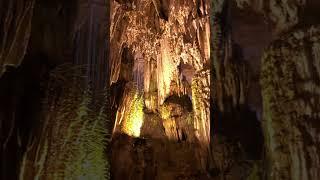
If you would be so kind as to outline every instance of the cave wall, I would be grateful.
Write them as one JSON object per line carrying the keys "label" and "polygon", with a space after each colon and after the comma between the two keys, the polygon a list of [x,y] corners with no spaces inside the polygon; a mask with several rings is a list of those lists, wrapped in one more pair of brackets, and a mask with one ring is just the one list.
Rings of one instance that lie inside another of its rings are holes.
{"label": "cave wall", "polygon": [[[208,162],[208,156],[210,136],[210,55],[209,40],[210,36],[209,21],[209,9],[207,1],[152,1],[136,0],[132,1],[111,1],[111,46],[112,52],[110,58],[111,86],[115,88],[122,87],[122,93],[114,93],[123,97],[119,99],[114,98],[114,108],[117,112],[113,137],[112,157],[112,174],[116,180],[132,170],[135,174],[134,164],[129,163],[126,168],[121,169],[121,155],[128,156],[133,149],[122,150],[126,140],[129,144],[141,138],[146,142],[137,150],[149,145],[153,152],[141,160],[145,161],[149,158],[156,158],[149,166],[156,166],[152,163],[160,163],[153,172],[156,179],[166,178],[172,179],[180,177],[186,178],[206,176],[205,170]],[[160,143],[169,147],[162,150],[156,150]],[[140,108],[139,98],[143,98],[143,113]],[[172,163],[171,167],[165,168],[165,163]],[[131,178],[141,179],[140,175],[135,175]],[[140,129],[132,125],[142,124]],[[149,174],[144,169],[140,174]],[[132,136],[123,139],[124,134]],[[192,150],[190,144],[196,144]],[[137,158],[135,154],[131,154],[132,158]],[[144,122],[141,124],[141,117]]]}
{"label": "cave wall", "polygon": [[261,58],[260,79],[262,102],[262,125],[264,134],[266,154],[265,163],[265,179],[319,179],[318,151],[317,142],[318,127],[317,123],[319,110],[317,105],[319,89],[318,88],[319,80],[317,48],[318,44],[317,40],[319,27],[319,13],[315,12],[314,9],[320,7],[318,1],[308,0],[306,1],[285,1],[278,3],[271,1],[238,1],[241,8],[250,8],[257,12],[264,15],[266,20],[271,23],[272,40],[265,48]]}
{"label": "cave wall", "polygon": [[[148,110],[153,111],[157,110],[165,101],[169,97],[175,94],[179,95],[188,95],[192,96],[191,92],[192,76],[199,75],[204,71],[208,70],[209,64],[209,32],[208,5],[203,1],[178,2],[156,1],[152,2],[146,1],[115,2],[112,3],[111,45],[111,49],[118,50],[111,54],[111,83],[115,83],[121,80],[130,81],[134,81],[131,72],[135,61],[138,61],[137,55],[141,57],[144,61],[144,73],[143,79],[145,100]],[[206,127],[206,132],[199,130],[200,135],[208,144],[209,138],[209,123],[198,122]],[[128,51],[131,53],[129,62],[122,57]],[[207,101],[206,116],[206,120],[202,121],[208,121],[209,109]],[[191,67],[188,73],[183,67]],[[207,74],[206,79],[209,82],[209,72]]]}
{"label": "cave wall", "polygon": [[[131,64],[122,60],[123,49],[129,49],[132,54],[139,52],[146,60],[144,67],[144,87],[146,111],[152,114],[159,112],[160,118],[147,114],[143,121],[163,119],[163,132],[145,123],[142,127],[145,135],[153,136],[152,132],[157,132],[155,137],[160,138],[164,136],[172,140],[180,140],[179,129],[176,134],[169,127],[180,127],[179,121],[171,121],[170,114],[178,115],[185,110],[177,104],[172,105],[172,93],[190,95],[184,86],[178,87],[177,74],[186,75],[186,81],[190,83],[195,126],[203,134],[194,136],[211,143],[205,167],[211,178],[235,179],[239,178],[266,179],[318,179],[318,121],[318,86],[319,82],[318,61],[318,34],[319,14],[316,10],[320,5],[316,0],[296,1],[255,0],[251,1],[244,0],[230,1],[220,0],[218,1],[195,1],[199,18],[206,21],[195,28],[184,27],[189,21],[182,23],[181,19],[187,11],[176,9],[173,14],[172,7],[185,7],[185,3],[161,1],[146,2],[134,1],[118,1],[114,4],[113,21],[118,23],[112,25],[111,42],[114,49],[119,49],[111,57],[111,83],[133,81],[130,76],[135,59],[133,54],[130,59]],[[211,121],[202,121],[209,111],[204,108],[210,103]],[[200,48],[198,52],[193,50],[195,34]],[[148,137],[136,150],[140,150],[150,143]],[[191,50],[185,54],[180,48],[181,43]],[[188,54],[193,56],[191,64],[187,59]],[[146,27],[141,26],[141,19],[145,20]],[[182,29],[183,41],[178,40]],[[210,15],[210,31],[207,18]],[[118,141],[115,141],[116,147],[121,147]],[[127,151],[129,157],[136,156]],[[177,21],[176,24],[170,24],[172,20]],[[175,30],[177,24],[181,30]],[[182,58],[182,64],[176,57]],[[205,90],[210,85],[210,91]],[[202,31],[194,34],[195,30]],[[155,127],[162,125],[155,123]],[[210,98],[206,95],[210,92]],[[127,13],[131,16],[123,15]]]}
{"label": "cave wall", "polygon": [[[44,147],[47,138],[37,138],[44,129],[51,129],[41,123],[45,112],[41,104],[48,93],[48,80],[54,68],[68,62],[70,67],[78,68],[87,78],[82,82],[63,86],[69,82],[63,82],[61,86],[67,88],[61,93],[72,94],[68,91],[82,83],[93,88],[93,97],[100,98],[99,94],[107,84],[111,86],[107,93],[110,100],[109,117],[115,121],[111,157],[113,167],[111,171],[114,179],[167,179],[315,179],[319,179],[319,93],[320,89],[319,46],[319,2],[315,0],[298,1],[256,0],[217,1],[195,0],[186,1],[152,0],[118,0],[105,2],[78,0],[67,1],[57,0],[48,2],[28,0],[0,1],[0,89],[1,179],[17,179],[20,169],[24,169],[20,176],[31,179],[38,173],[44,172],[50,177],[50,167],[60,166],[54,163],[44,168],[35,163],[43,159],[36,152],[47,152]],[[130,112],[143,116],[143,122],[135,123],[135,116],[131,117]],[[57,146],[62,136],[55,136],[50,147]],[[55,162],[55,156],[50,156],[45,162]],[[110,25],[106,16],[110,9],[111,14]],[[54,95],[60,103],[64,95]],[[21,166],[23,156],[27,165]],[[105,49],[110,46],[110,57]],[[64,130],[56,123],[54,128]],[[30,146],[30,137],[37,137],[33,140]]]}
{"label": "cave wall", "polygon": [[[21,174],[20,179],[35,179],[36,173],[41,172],[41,165],[36,163],[45,161],[37,159],[39,155],[38,151],[45,155],[44,144],[40,139],[46,137],[41,137],[43,128],[50,129],[44,124],[45,114],[44,101],[48,94],[50,86],[48,86],[49,78],[57,67],[66,64],[65,71],[78,69],[85,80],[82,90],[90,88],[92,92],[89,97],[94,97],[92,101],[98,104],[103,100],[109,101],[104,96],[108,93],[104,93],[108,74],[106,70],[107,66],[108,22],[107,3],[103,1],[84,1],[80,0],[64,1],[57,0],[53,1],[35,1],[14,0],[12,1],[0,1],[1,56],[0,65],[1,70],[0,85],[1,106],[0,111],[1,156],[0,179],[18,179],[20,171],[26,168],[30,174]],[[23,156],[27,161],[27,168],[22,165]],[[53,137],[46,140],[57,143]],[[99,112],[99,105],[93,109]],[[66,82],[60,86],[68,86]]]}
{"label": "cave wall", "polygon": [[1,76],[5,71],[7,66],[18,66],[22,61],[27,49],[31,32],[31,21],[33,17],[33,12],[35,1],[33,0],[27,0],[25,1],[15,1],[1,2],[0,7],[0,16],[1,38],[0,65],[1,70],[0,73]]}
{"label": "cave wall", "polygon": [[269,179],[319,179],[319,138],[319,127],[318,123],[319,117],[319,65],[318,48],[319,26],[313,26],[309,28],[299,29],[292,30],[292,32],[282,36],[271,44],[266,50],[262,59],[263,63],[261,73],[261,79],[263,99],[263,120],[268,158],[270,162],[269,167]]}
{"label": "cave wall", "polygon": [[[256,111],[263,108],[259,104],[259,92],[257,92],[257,97],[251,98],[250,90],[254,88],[260,88],[257,84],[258,79],[255,79],[256,83],[252,83],[260,67],[252,67],[252,61],[256,62],[258,58],[253,60],[248,59],[248,53],[247,52],[250,48],[248,41],[252,40],[252,36],[244,36],[247,30],[241,30],[247,28],[251,30],[247,15],[241,18],[239,10],[234,1],[225,1],[211,1],[210,17],[211,37],[210,45],[211,51],[211,60],[212,64],[211,69],[211,102],[210,106],[212,114],[211,119],[212,126],[210,147],[210,164],[208,171],[213,179],[225,178],[226,179],[248,179],[253,175],[254,179],[261,178],[261,171],[259,170],[263,161],[263,137],[261,125],[258,118],[260,114]],[[253,100],[258,100],[257,104],[252,105]],[[261,38],[254,38],[260,43]],[[260,46],[265,45],[262,40]],[[255,24],[258,29],[259,24]]]}

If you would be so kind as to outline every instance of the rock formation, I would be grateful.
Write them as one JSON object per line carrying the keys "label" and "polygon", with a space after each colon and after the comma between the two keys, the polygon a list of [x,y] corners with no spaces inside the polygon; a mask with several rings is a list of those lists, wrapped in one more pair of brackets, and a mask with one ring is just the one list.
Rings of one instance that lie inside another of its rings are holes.
{"label": "rock formation", "polygon": [[[117,180],[170,179],[226,179],[315,180],[320,179],[319,113],[320,93],[320,2],[316,0],[110,0],[58,0],[46,1],[24,0],[0,1],[0,179],[113,179]],[[110,161],[111,178],[107,175]],[[110,145],[106,138],[111,138]]]}
{"label": "rock formation", "polygon": [[[253,170],[256,166],[259,169],[262,158],[262,148],[263,140],[260,126],[255,112],[250,109],[249,98],[248,94],[252,75],[252,71],[245,56],[243,54],[243,47],[239,46],[237,39],[234,35],[233,24],[234,4],[229,1],[212,1],[211,8],[211,54],[213,66],[211,66],[211,99],[212,123],[211,154],[210,173],[212,178],[239,179],[246,179],[250,176],[257,178],[261,175],[259,171],[255,172]],[[246,26],[244,23],[240,26]]]}
{"label": "rock formation", "polygon": [[[92,100],[89,104],[95,104],[96,108],[102,106],[98,103],[105,100],[103,92],[107,83],[106,58],[108,28],[105,3],[100,1],[73,0],[69,1],[57,0],[49,1],[13,0],[0,2],[0,99],[0,138],[1,152],[0,179],[34,179],[38,177],[47,178],[53,174],[59,174],[54,170],[73,172],[64,168],[53,168],[65,163],[62,159],[64,152],[55,148],[64,138],[63,134],[55,136],[50,133],[59,129],[62,134],[66,133],[77,137],[85,142],[87,137],[77,131],[82,128],[72,128],[74,119],[66,121],[56,117],[53,112],[44,107],[45,100],[48,96],[57,97],[49,103],[58,103],[60,107],[52,111],[66,110],[63,106],[70,107],[61,101],[74,101],[76,108],[71,108],[65,114],[74,115],[77,109],[81,109],[81,104],[77,104],[77,100],[88,98]],[[83,86],[77,90],[82,91],[77,98],[66,100],[66,94],[70,94],[70,90],[77,85]],[[56,85],[48,85],[49,80],[62,78],[60,94],[50,94],[52,89],[57,93]],[[71,74],[52,78],[51,76],[58,66],[62,68],[61,72]],[[70,155],[70,167],[75,167],[82,163],[79,161],[73,161]],[[82,79],[80,83],[71,83],[78,75],[87,77]],[[76,146],[72,143],[63,147],[72,152]],[[101,144],[100,149],[102,153],[100,157],[104,156],[105,144]],[[60,128],[62,121],[71,128]],[[105,134],[101,133],[100,140],[105,141]],[[88,95],[83,92],[89,89],[93,92]],[[85,126],[86,122],[82,121],[78,124]],[[84,128],[95,129],[97,127],[88,126]],[[43,117],[51,117],[50,121]],[[56,118],[56,124],[51,121]],[[77,68],[80,72],[74,73]],[[108,127],[102,127],[107,131]],[[91,105],[88,109],[93,110]],[[63,81],[69,78],[70,81]],[[99,110],[94,110],[98,114]],[[81,149],[79,145],[76,149]],[[102,118],[105,122],[106,117]],[[61,64],[69,64],[64,66]]]}
{"label": "rock formation", "polygon": [[0,77],[5,71],[7,66],[14,66],[16,67],[20,65],[25,55],[29,42],[31,31],[31,25],[33,16],[33,12],[35,0],[24,0],[26,1],[12,0],[14,1],[2,2],[0,4],[0,18],[1,36],[0,61]]}
{"label": "rock formation", "polygon": [[[139,138],[146,138],[147,144],[151,143],[152,149],[158,146],[158,143],[171,144],[173,151],[183,151],[177,144],[181,143],[188,147],[185,151],[185,155],[195,156],[199,163],[192,166],[190,174],[198,174],[196,171],[205,176],[205,170],[207,165],[210,139],[210,60],[210,34],[208,4],[204,1],[177,1],[173,2],[164,0],[160,1],[153,1],[135,0],[133,1],[112,1],[111,10],[112,15],[111,32],[111,49],[116,50],[111,55],[110,77],[113,88],[121,82],[126,84],[122,95],[122,100],[117,100],[114,107],[119,107],[116,119],[116,126],[113,140],[114,144],[112,150],[116,155],[120,147],[118,141],[125,140],[116,134],[123,133],[133,135],[125,130],[119,131],[134,115],[126,115],[131,100],[135,93],[128,93],[128,89],[136,89],[137,93],[143,94],[143,124],[139,133]],[[161,164],[171,160],[174,167],[166,170],[160,167],[155,169],[155,179],[161,179],[163,173],[170,179],[179,177],[189,165],[180,163],[182,156],[172,160],[167,154],[168,148],[150,155],[156,157],[159,152],[164,162],[159,162],[158,157],[154,160]],[[187,144],[196,144],[200,148],[190,149]],[[116,170],[113,175],[117,179],[122,171]],[[115,167],[118,167],[117,159],[113,159]],[[185,161],[193,161],[188,157]],[[145,149],[146,144],[140,147]],[[142,67],[137,71],[138,66]],[[140,173],[150,173],[144,171]]]}
{"label": "rock formation", "polygon": [[267,148],[267,157],[269,162],[268,171],[269,179],[318,179],[320,166],[319,163],[319,126],[317,123],[320,118],[319,115],[320,72],[319,51],[319,26],[313,26],[293,30],[289,33],[282,36],[271,44],[265,52],[263,59],[261,74],[261,79],[263,99],[263,119],[264,131]]}
{"label": "rock formation", "polygon": [[74,68],[70,65],[64,65],[58,67],[52,71],[49,78],[48,89],[42,102],[43,104],[40,120],[29,137],[21,164],[19,179],[23,180],[40,179],[102,179],[109,178],[109,165],[106,159],[105,149],[107,145],[106,136],[108,132],[105,128],[106,126],[106,98],[103,99],[104,103],[102,106],[97,103],[93,104],[93,102],[90,89],[86,89],[86,82],[82,75],[80,69]]}
{"label": "rock formation", "polygon": [[316,17],[319,17],[319,13],[314,10],[320,6],[318,2],[312,0],[302,1],[284,1],[278,2],[270,0],[271,1],[236,1],[241,8],[250,8],[259,13],[264,14],[267,20],[274,24],[272,29],[273,33],[272,42],[268,45],[263,54],[261,68],[260,82],[262,90],[263,114],[262,121],[266,147],[265,172],[267,179],[319,179],[318,148],[318,125],[316,125],[319,109],[317,105],[319,90],[318,86],[319,82],[319,71],[317,70],[319,65],[318,49],[319,21]]}

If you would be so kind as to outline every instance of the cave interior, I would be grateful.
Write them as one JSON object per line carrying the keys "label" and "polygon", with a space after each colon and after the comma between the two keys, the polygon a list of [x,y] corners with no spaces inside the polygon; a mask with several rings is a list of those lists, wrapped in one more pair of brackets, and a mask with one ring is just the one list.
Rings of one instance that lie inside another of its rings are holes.
{"label": "cave interior", "polygon": [[311,180],[320,180],[320,12],[320,0],[293,0],[289,1],[269,0],[64,0],[42,1],[38,0],[12,0],[0,2],[0,180],[68,179],[159,180]]}

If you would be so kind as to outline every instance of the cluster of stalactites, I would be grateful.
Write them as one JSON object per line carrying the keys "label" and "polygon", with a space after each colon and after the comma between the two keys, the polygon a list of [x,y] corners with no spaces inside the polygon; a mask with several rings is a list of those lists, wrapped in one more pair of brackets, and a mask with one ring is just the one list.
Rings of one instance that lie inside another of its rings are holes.
{"label": "cluster of stalactites", "polygon": [[[111,58],[111,83],[117,82],[120,73],[121,63],[121,49],[124,45],[131,48],[133,52],[138,52],[143,60],[146,67],[149,67],[148,63],[151,61],[157,62],[152,71],[157,75],[156,79],[148,75],[144,77],[144,91],[147,93],[151,92],[148,88],[151,81],[157,81],[158,96],[157,103],[160,106],[173,90],[172,86],[180,83],[179,80],[182,76],[178,66],[182,63],[188,64],[193,67],[197,72],[203,69],[209,64],[210,50],[210,29],[208,11],[208,7],[205,1],[194,2],[190,3],[185,1],[180,0],[173,3],[165,4],[150,2],[142,2],[138,3],[134,2],[129,11],[126,5],[120,4],[116,2],[113,3],[111,31],[111,43],[112,49],[119,49],[119,52],[112,53]],[[167,19],[160,17],[158,13],[161,8],[169,12]],[[145,74],[151,71],[145,68]],[[184,91],[181,87],[179,91]]]}
{"label": "cluster of stalactites", "polygon": [[[146,110],[156,113],[164,104],[166,100],[171,97],[177,97],[189,96],[190,101],[194,107],[190,116],[194,119],[192,127],[197,131],[197,137],[201,143],[208,147],[210,139],[210,113],[209,109],[210,97],[210,32],[209,9],[207,0],[193,1],[177,0],[168,4],[156,1],[144,1],[137,4],[134,0],[131,6],[115,2],[112,4],[111,48],[120,51],[111,53],[111,83],[119,80],[125,59],[121,56],[122,46],[129,48],[133,58],[133,79],[130,79],[124,94],[122,102],[118,110],[115,131],[119,130],[133,136],[137,136],[140,134],[131,132],[130,128],[133,121],[130,120],[132,114],[140,114],[140,97],[137,99],[134,94],[129,92],[129,84],[140,82],[143,77],[143,96],[141,96]],[[139,116],[139,120],[134,123],[140,124],[143,117]],[[163,122],[173,122],[169,117]],[[132,112],[128,107],[134,106]],[[143,68],[142,76],[138,75]],[[117,127],[125,126],[122,129]],[[187,135],[190,137],[194,135]]]}

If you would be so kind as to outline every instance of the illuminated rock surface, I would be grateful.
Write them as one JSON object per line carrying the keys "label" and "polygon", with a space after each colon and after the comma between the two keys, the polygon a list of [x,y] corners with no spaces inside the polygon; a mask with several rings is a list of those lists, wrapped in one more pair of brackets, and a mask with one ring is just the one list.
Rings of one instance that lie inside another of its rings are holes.
{"label": "illuminated rock surface", "polygon": [[124,96],[122,103],[119,108],[117,113],[114,131],[113,133],[122,132],[130,136],[137,137],[139,137],[141,132],[141,128],[143,124],[144,118],[144,114],[143,110],[144,106],[143,101],[143,97],[142,93],[139,92],[138,87],[131,83],[131,84],[128,83],[125,88],[123,98]]}
{"label": "illuminated rock surface", "polygon": [[[121,178],[123,174],[138,173],[132,175],[132,179],[143,179],[143,176],[155,177],[151,179],[175,179],[179,178],[192,179],[197,179],[202,176],[207,177],[206,168],[208,158],[210,135],[210,76],[209,72],[210,42],[210,33],[208,5],[205,1],[189,1],[179,0],[174,2],[165,0],[157,1],[134,0],[134,1],[112,1],[111,48],[116,51],[111,53],[111,83],[114,88],[121,82],[126,85],[120,99],[115,103],[118,108],[115,131],[113,136],[112,157],[113,166],[112,174],[116,180]],[[144,116],[140,134],[137,136],[121,128],[130,115],[126,115],[132,104],[130,102],[129,84],[134,84],[139,87],[141,83],[140,78],[135,77],[143,77],[143,88],[137,88],[138,93],[143,94]],[[129,159],[142,158],[141,161],[148,164],[147,166],[153,167],[152,171],[143,168],[139,170],[135,169],[141,165],[128,164],[124,170],[121,166],[122,156],[130,156]],[[130,151],[143,151],[147,148],[153,150],[147,155],[142,157]],[[136,141],[143,141],[144,143],[138,146],[128,146],[120,141],[126,141],[130,144]],[[138,72],[136,64],[143,62]],[[139,138],[126,137],[124,134]],[[146,162],[150,157],[153,162]],[[124,54],[130,52],[129,56]]]}
{"label": "illuminated rock surface", "polygon": [[[0,173],[0,179],[8,180],[21,179],[34,179],[39,176],[43,179],[53,179],[52,174],[58,174],[64,171],[61,176],[70,178],[89,175],[85,170],[79,173],[79,166],[90,167],[91,174],[95,174],[99,176],[96,170],[102,169],[98,162],[106,163],[107,159],[104,153],[107,144],[103,144],[98,148],[101,154],[96,156],[99,160],[93,163],[81,163],[82,156],[89,153],[83,151],[79,153],[91,133],[86,135],[81,130],[97,129],[93,125],[87,126],[84,120],[75,128],[72,116],[80,109],[79,101],[89,97],[91,104],[95,103],[96,108],[100,106],[99,102],[108,103],[100,94],[107,82],[106,65],[106,48],[108,40],[106,37],[108,30],[106,7],[103,0],[86,0],[82,1],[72,0],[68,1],[60,0],[45,1],[23,0],[12,0],[8,1],[0,1],[0,110],[0,152],[1,156]],[[71,83],[73,77],[53,88],[55,92],[48,96],[50,74],[61,64],[69,64],[62,67],[62,73],[57,78],[61,80],[71,74],[79,77],[79,74],[73,74],[75,69],[81,70],[80,76],[86,76],[81,83]],[[77,92],[91,88],[92,94],[80,94],[74,93],[75,98],[66,99],[66,95],[81,85]],[[49,102],[60,107],[48,110],[44,107],[45,99],[49,96],[57,98]],[[100,137],[87,144],[91,147],[105,141],[103,132]],[[82,139],[84,144],[73,141],[66,134]],[[66,163],[69,167],[78,167],[78,171],[65,168]],[[63,100],[74,103],[71,109]],[[78,158],[72,158],[71,152],[78,154]],[[57,117],[56,114],[65,114],[65,118]],[[107,117],[103,117],[104,122],[98,126],[104,126]],[[59,147],[64,140],[69,143],[63,146]],[[57,131],[59,135],[52,135],[51,131]],[[73,172],[80,176],[71,176]],[[64,158],[67,153],[70,159]],[[51,121],[44,118],[50,117]],[[50,125],[44,123],[50,121]],[[62,92],[56,89],[63,89]],[[4,66],[6,70],[3,74]],[[96,110],[96,115],[100,114]]]}
{"label": "illuminated rock surface", "polygon": [[[99,179],[108,160],[106,154],[110,152],[112,178],[118,180],[161,179],[224,179],[228,180],[249,179],[297,179],[319,180],[319,134],[319,47],[320,1],[316,0],[125,0],[104,1],[100,0],[58,0],[44,1],[22,0],[0,1],[0,75],[0,179],[34,179],[38,177],[42,179],[66,178]],[[114,126],[111,143],[108,147],[104,141],[106,130]],[[100,94],[106,84],[110,86],[105,100]],[[106,10],[104,2],[110,3],[112,8]],[[105,16],[111,13],[111,25]],[[95,127],[96,122],[101,123],[102,129]],[[58,65],[63,75],[55,72]],[[81,75],[72,72],[81,68]],[[49,85],[49,79],[58,83]],[[86,89],[92,89],[92,94],[87,93]],[[71,66],[59,66],[67,62]],[[103,124],[111,119],[110,125]],[[104,112],[110,115],[106,119]],[[105,52],[110,49],[110,56]]]}
{"label": "illuminated rock surface", "polygon": [[[119,50],[111,54],[111,82],[115,83],[119,78],[122,63],[121,56],[124,46],[130,48],[132,52],[141,54],[145,64],[144,82],[146,94],[149,91],[150,81],[157,81],[158,97],[158,103],[160,106],[171,93],[182,93],[173,86],[179,86],[181,79],[179,69],[179,64],[187,64],[192,66],[196,72],[204,69],[204,64],[208,63],[209,57],[209,22],[207,8],[205,4],[201,8],[203,12],[197,12],[197,7],[195,2],[176,1],[175,3],[156,5],[157,3],[146,1],[134,1],[129,3],[120,4],[116,2],[112,3],[112,11],[111,42],[111,49]],[[170,13],[167,20],[162,18],[158,15],[158,11],[164,11],[163,8],[176,13]],[[152,78],[150,72],[155,72]]]}
{"label": "illuminated rock surface", "polygon": [[[86,89],[85,79],[81,75],[79,69],[71,69],[67,66],[61,66],[54,70],[50,76],[48,85],[49,87],[44,100],[43,99],[42,118],[38,126],[28,140],[26,151],[21,162],[21,167],[19,175],[19,180],[40,179],[105,179],[109,177],[109,165],[106,159],[105,149],[107,145],[105,137],[108,133],[105,129],[106,124],[105,117],[106,119],[105,104],[100,107],[92,107],[92,99],[90,95],[90,91]],[[69,86],[63,86],[67,81]]]}

